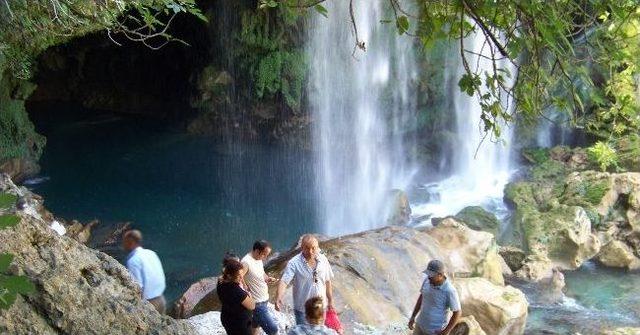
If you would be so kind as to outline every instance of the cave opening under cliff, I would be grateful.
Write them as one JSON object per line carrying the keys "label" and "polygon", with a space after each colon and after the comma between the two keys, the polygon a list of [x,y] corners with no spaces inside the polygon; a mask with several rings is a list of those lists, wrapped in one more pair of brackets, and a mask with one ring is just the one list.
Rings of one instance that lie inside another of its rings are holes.
{"label": "cave opening under cliff", "polygon": [[119,118],[138,117],[162,121],[175,125],[181,123],[195,112],[190,105],[190,98],[194,89],[196,75],[210,60],[210,38],[207,24],[192,15],[178,15],[171,24],[169,34],[187,43],[173,41],[156,50],[141,43],[128,40],[122,35],[114,35],[110,38],[106,31],[101,31],[73,39],[67,43],[51,47],[38,56],[36,74],[32,81],[38,86],[27,101],[26,108],[39,133],[48,136],[51,123],[83,121],[107,115],[115,116]]}

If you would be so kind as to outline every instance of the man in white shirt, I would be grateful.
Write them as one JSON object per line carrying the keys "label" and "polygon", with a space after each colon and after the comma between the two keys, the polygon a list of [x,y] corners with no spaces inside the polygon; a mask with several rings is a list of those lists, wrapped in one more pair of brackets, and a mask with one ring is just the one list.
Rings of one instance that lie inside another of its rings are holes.
{"label": "man in white shirt", "polygon": [[136,230],[129,230],[123,236],[123,240],[122,244],[125,251],[129,252],[126,261],[126,266],[134,281],[140,285],[143,298],[151,303],[160,314],[164,314],[166,309],[166,303],[163,295],[166,285],[164,272],[160,260],[155,252],[142,247],[142,235],[140,231]]}
{"label": "man in white shirt", "polygon": [[272,250],[270,244],[264,240],[254,242],[252,251],[244,256],[241,261],[247,272],[244,276],[244,280],[250,294],[256,302],[252,320],[253,334],[258,334],[258,327],[261,327],[267,335],[274,335],[278,333],[278,327],[273,316],[269,313],[268,304],[269,299],[268,284],[277,282],[278,280],[265,274],[263,261],[268,257]]}
{"label": "man in white shirt", "polygon": [[288,285],[293,281],[293,291],[294,309],[296,320],[296,324],[302,324],[306,323],[305,316],[305,304],[307,300],[313,297],[320,297],[323,301],[323,305],[329,309],[333,309],[333,298],[331,281],[333,277],[333,273],[328,260],[324,255],[320,254],[319,244],[317,239],[311,235],[304,235],[301,239],[301,252],[290,260],[287,264],[277,290],[276,309],[280,311],[283,307],[283,300],[284,293]]}

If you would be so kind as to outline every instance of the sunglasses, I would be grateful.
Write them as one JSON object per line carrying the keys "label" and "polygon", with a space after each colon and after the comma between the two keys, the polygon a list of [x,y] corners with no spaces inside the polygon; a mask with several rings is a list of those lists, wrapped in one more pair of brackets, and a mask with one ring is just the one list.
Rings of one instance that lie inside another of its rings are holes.
{"label": "sunglasses", "polygon": [[313,273],[313,279],[314,283],[316,283],[317,285],[318,281],[317,274],[317,270],[314,270]]}

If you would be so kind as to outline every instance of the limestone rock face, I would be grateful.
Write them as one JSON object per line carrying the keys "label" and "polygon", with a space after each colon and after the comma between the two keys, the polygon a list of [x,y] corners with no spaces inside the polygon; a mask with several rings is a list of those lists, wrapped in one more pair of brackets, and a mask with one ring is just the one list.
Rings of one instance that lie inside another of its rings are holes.
{"label": "limestone rock face", "polygon": [[626,244],[620,241],[614,240],[605,245],[601,250],[597,257],[598,261],[606,266],[613,267],[625,268],[632,270],[640,269],[640,259],[636,257],[630,247]]}
{"label": "limestone rock face", "polygon": [[[21,334],[194,334],[194,329],[185,322],[175,320],[157,313],[151,304],[141,299],[140,289],[131,279],[125,268],[108,255],[89,248],[68,237],[58,235],[32,207],[27,206],[24,211],[12,209],[22,220],[14,227],[0,230],[0,253],[10,252],[15,256],[10,269],[12,275],[26,275],[36,286],[36,292],[26,297],[19,296],[14,305],[8,310],[0,312],[0,334]],[[1,190],[15,193],[23,190],[14,189],[12,185],[5,183],[0,186]]]}
{"label": "limestone rock face", "polygon": [[524,332],[528,310],[528,303],[525,296],[521,291],[510,286],[502,286],[496,285],[483,278],[460,278],[453,282],[460,296],[463,316],[473,315],[480,325],[486,334],[504,335],[511,334],[523,334]]}
{"label": "limestone rock face", "polygon": [[471,277],[476,276],[486,278],[498,285],[504,285],[504,279],[502,273],[502,268],[501,257],[498,253],[498,248],[493,235],[486,232],[473,230],[452,218],[446,218],[435,227],[426,232],[438,242],[442,250],[447,256],[451,263],[451,268],[458,277]]}
{"label": "limestone rock face", "polygon": [[524,238],[529,254],[545,255],[556,265],[564,269],[576,269],[585,261],[597,254],[600,248],[600,242],[596,235],[592,233],[590,220],[583,207],[560,205],[547,212],[529,211],[521,211],[521,223],[524,234]]}

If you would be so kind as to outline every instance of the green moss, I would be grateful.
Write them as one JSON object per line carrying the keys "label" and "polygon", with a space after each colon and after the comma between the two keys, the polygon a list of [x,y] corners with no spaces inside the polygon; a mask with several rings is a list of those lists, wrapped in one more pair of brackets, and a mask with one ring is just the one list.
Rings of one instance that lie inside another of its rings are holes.
{"label": "green moss", "polygon": [[568,171],[564,164],[555,160],[548,159],[538,164],[531,168],[531,177],[533,181],[545,182],[554,181],[558,181],[564,179],[568,173]]}
{"label": "green moss", "polygon": [[44,137],[36,133],[35,129],[29,118],[24,105],[24,99],[29,96],[35,87],[34,85],[24,80],[15,79],[5,74],[0,80],[0,163],[9,159],[15,158],[28,157],[37,160],[40,156],[46,142]]}
{"label": "green moss", "polygon": [[610,186],[608,180],[592,180],[588,179],[580,182],[568,185],[560,199],[563,204],[577,206],[581,206],[587,208],[591,206],[600,204],[604,196],[609,190]]}
{"label": "green moss", "polygon": [[455,219],[463,222],[472,229],[490,232],[494,234],[494,235],[498,233],[499,225],[499,221],[493,213],[487,211],[483,208],[479,206],[468,206],[463,209],[455,215]]}
{"label": "green moss", "polygon": [[522,151],[523,157],[528,161],[533,164],[542,164],[546,162],[550,159],[549,149],[545,148],[527,148]]}

